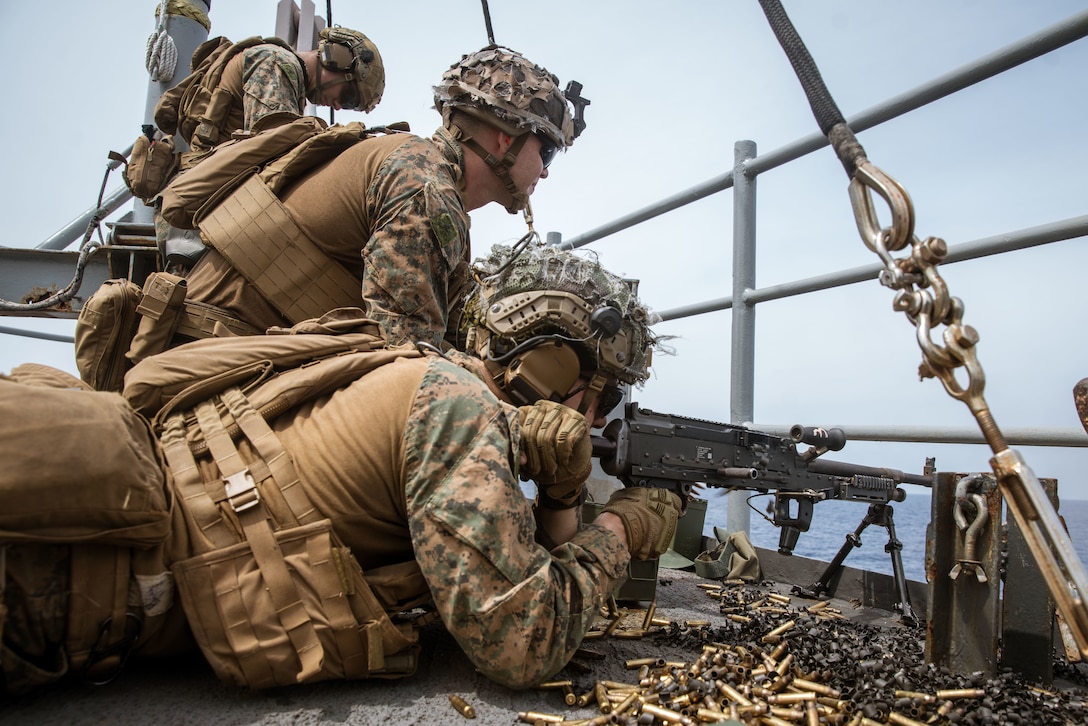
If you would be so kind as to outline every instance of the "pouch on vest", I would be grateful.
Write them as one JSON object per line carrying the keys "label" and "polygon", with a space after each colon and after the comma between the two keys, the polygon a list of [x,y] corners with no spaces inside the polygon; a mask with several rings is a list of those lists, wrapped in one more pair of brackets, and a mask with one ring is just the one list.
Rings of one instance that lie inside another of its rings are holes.
{"label": "pouch on vest", "polygon": [[126,279],[112,279],[105,282],[85,303],[79,312],[74,335],[76,365],[82,380],[96,390],[117,392],[122,389],[125,374],[133,364],[126,356],[138,328],[140,316],[136,311],[143,293],[140,287]]}
{"label": "pouch on vest", "polygon": [[151,273],[145,282],[137,312],[140,317],[137,331],[126,355],[134,364],[146,358],[161,352],[167,348],[177,330],[183,314],[186,291],[186,281],[179,276],[167,273]]}
{"label": "pouch on vest", "polygon": [[[197,405],[191,414],[179,412],[167,416],[161,441],[176,478],[177,495],[197,555],[172,566],[177,586],[193,635],[220,679],[254,689],[331,679],[396,678],[414,673],[419,649],[416,632],[409,624],[395,625],[369,589],[359,565],[322,515],[310,503],[287,451],[238,387]],[[192,449],[200,442],[216,466],[198,465]],[[232,430],[249,444],[244,450],[234,444]],[[221,410],[230,417],[231,429],[226,428]]]}
{"label": "pouch on vest", "polygon": [[150,125],[143,125],[143,132],[136,139],[122,174],[124,180],[130,191],[147,205],[151,205],[154,198],[167,184],[177,170],[179,156],[175,149],[173,138],[159,133]]}
{"label": "pouch on vest", "polygon": [[71,375],[45,366],[24,364],[0,379],[0,486],[0,542],[95,543],[125,547],[150,547],[163,541],[170,530],[170,502],[163,454],[147,420],[137,414],[119,394],[89,390]]}

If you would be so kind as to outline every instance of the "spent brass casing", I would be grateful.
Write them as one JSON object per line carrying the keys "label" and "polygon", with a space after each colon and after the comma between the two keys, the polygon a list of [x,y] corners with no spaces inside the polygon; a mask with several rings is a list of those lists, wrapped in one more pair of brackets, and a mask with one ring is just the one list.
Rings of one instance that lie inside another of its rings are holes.
{"label": "spent brass casing", "polygon": [[794,655],[791,653],[785,656],[777,665],[774,670],[780,677],[784,677],[794,661]]}
{"label": "spent brass casing", "polygon": [[455,694],[450,694],[448,697],[452,706],[464,717],[470,719],[476,718],[476,712],[473,706],[468,703],[462,698]]}
{"label": "spent brass casing", "polygon": [[788,631],[793,628],[796,624],[795,620],[791,620],[786,622],[774,629],[768,632],[765,637],[781,636]]}
{"label": "spent brass casing", "polygon": [[613,638],[626,639],[641,639],[646,635],[645,630],[641,629],[632,629],[630,630],[617,630],[611,634]]}
{"label": "spent brass casing", "polygon": [[634,657],[629,661],[623,662],[623,666],[629,670],[633,670],[636,668],[640,668],[645,665],[653,665],[657,664],[658,667],[665,665],[665,659],[656,659],[656,657]]}
{"label": "spent brass casing", "polygon": [[696,716],[697,720],[701,722],[711,723],[728,721],[732,718],[730,714],[710,708],[701,707],[697,709]]}
{"label": "spent brass casing", "polygon": [[770,714],[761,717],[761,723],[767,726],[793,726],[793,722]]}
{"label": "spent brass casing", "polygon": [[544,682],[539,684],[537,687],[542,690],[558,690],[574,686],[572,680],[560,680],[558,681]]}
{"label": "spent brass casing", "polygon": [[791,597],[777,593],[768,593],[767,597],[772,600],[782,603],[789,604],[791,601]]}
{"label": "spent brass casing", "polygon": [[798,707],[771,706],[768,712],[770,716],[790,722],[800,722],[805,716],[804,710]]}
{"label": "spent brass casing", "polygon": [[953,700],[967,698],[981,698],[985,696],[985,691],[982,689],[951,689],[949,690],[938,690],[936,693],[936,698],[942,700]]}
{"label": "spent brass casing", "polygon": [[714,683],[720,692],[730,700],[742,706],[748,706],[752,705],[752,701],[731,685],[723,681],[719,680]]}
{"label": "spent brass casing", "polygon": [[642,630],[647,630],[651,627],[656,611],[656,596],[651,602],[646,612],[642,625]]}
{"label": "spent brass casing", "polygon": [[619,682],[608,680],[602,680],[598,682],[605,689],[612,691],[621,691],[638,690],[638,685],[629,683]]}
{"label": "spent brass casing", "polygon": [[605,654],[585,648],[578,648],[575,652],[575,657],[579,657],[594,660],[603,660],[606,658]]}
{"label": "spent brass casing", "polygon": [[751,617],[731,613],[726,615],[727,619],[731,620],[735,622],[744,623],[749,623],[753,621]]}
{"label": "spent brass casing", "polygon": [[612,704],[608,699],[605,685],[599,681],[595,687],[594,692],[598,707],[602,714],[610,714],[612,709]]}
{"label": "spent brass casing", "polygon": [[636,690],[627,695],[627,697],[613,708],[612,715],[617,716],[621,715],[628,711],[639,700],[640,695]]}
{"label": "spent brass casing", "polygon": [[525,723],[534,724],[538,722],[547,723],[561,723],[565,720],[564,716],[556,714],[551,714],[532,711],[526,712],[518,712],[518,717],[521,722]]}
{"label": "spent brass casing", "polygon": [[693,722],[693,720],[677,711],[652,704],[643,702],[641,705],[641,712],[647,713],[671,724],[674,723],[683,724],[690,726]]}
{"label": "spent brass casing", "polygon": [[606,637],[616,630],[616,629],[622,620],[622,617],[616,616],[602,632],[602,637]]}
{"label": "spent brass casing", "polygon": [[788,647],[788,642],[782,641],[773,649],[769,655],[771,659],[776,661],[782,657]]}
{"label": "spent brass casing", "polygon": [[832,687],[801,678],[794,678],[793,685],[800,690],[805,691],[811,691],[815,693],[837,699],[841,697],[841,691]]}
{"label": "spent brass casing", "polygon": [[893,711],[888,714],[888,723],[900,726],[926,726],[922,722],[899,713]]}
{"label": "spent brass casing", "polygon": [[675,710],[681,710],[691,705],[691,693],[684,693],[671,700],[668,705]]}
{"label": "spent brass casing", "polygon": [[772,704],[791,704],[807,702],[815,702],[816,694],[812,692],[798,692],[796,693],[778,693],[772,694],[766,697],[767,701]]}

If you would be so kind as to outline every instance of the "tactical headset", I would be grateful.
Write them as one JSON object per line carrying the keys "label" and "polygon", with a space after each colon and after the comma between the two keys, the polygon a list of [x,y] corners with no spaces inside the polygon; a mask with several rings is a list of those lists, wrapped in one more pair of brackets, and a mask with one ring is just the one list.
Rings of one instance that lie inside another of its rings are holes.
{"label": "tactical headset", "polygon": [[327,28],[327,37],[319,42],[319,58],[323,67],[334,72],[345,73],[353,71],[360,60],[364,63],[371,63],[374,59],[374,53],[368,49],[361,49],[357,54],[355,49],[357,44],[362,45],[358,38],[337,28]]}

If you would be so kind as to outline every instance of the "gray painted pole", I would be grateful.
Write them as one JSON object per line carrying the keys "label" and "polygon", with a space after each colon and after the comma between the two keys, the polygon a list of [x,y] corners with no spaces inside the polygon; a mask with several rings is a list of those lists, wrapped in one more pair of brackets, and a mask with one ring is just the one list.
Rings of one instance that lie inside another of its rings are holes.
{"label": "gray painted pole", "polygon": [[[197,47],[209,38],[209,29],[199,22],[186,16],[166,13],[165,29],[176,49],[177,57],[173,75],[168,79],[161,81],[153,80],[149,74],[142,124],[155,125],[154,114],[155,107],[164,92],[174,87],[189,75],[191,58]],[[133,199],[132,222],[149,224],[153,222],[153,209],[138,199]],[[188,0],[192,7],[207,16],[210,9],[210,1]],[[181,150],[188,149],[187,140],[175,135],[175,146]],[[158,20],[153,16],[155,23],[153,30],[158,30]],[[134,137],[140,129],[135,129]]]}
{"label": "gray painted pole", "polygon": [[[746,301],[746,293],[755,287],[756,249],[756,176],[746,173],[745,164],[757,155],[755,141],[742,140],[735,143],[733,176],[734,202],[733,240],[733,268],[730,397],[730,422],[737,423],[753,420],[754,372],[755,308]],[[746,504],[746,492],[735,491],[727,494],[727,529],[732,532],[741,531],[749,532],[750,527],[750,511]]]}
{"label": "gray painted pole", "polygon": [[[153,81],[149,73],[142,124],[154,124],[154,108],[163,92],[175,86],[189,74],[191,57],[196,48],[208,38],[208,30],[200,23],[188,17],[167,14],[166,30],[176,47],[177,59],[173,75],[168,81]],[[42,243],[36,249],[62,250],[83,237],[91,220],[100,210],[96,208],[89,208]],[[132,197],[131,192],[123,185],[104,194],[101,212],[102,217],[111,214]],[[133,200],[132,221],[150,224],[153,220],[153,210],[138,200]],[[200,0],[190,0],[192,6],[207,15],[210,5]],[[140,123],[128,128],[129,138],[135,138],[140,132]],[[152,13],[154,23],[149,34],[158,29],[158,21]],[[180,141],[178,148],[187,149],[187,143],[175,137],[175,142]],[[131,152],[131,144],[125,151],[126,155]],[[110,168],[116,168],[117,164],[110,162]]]}

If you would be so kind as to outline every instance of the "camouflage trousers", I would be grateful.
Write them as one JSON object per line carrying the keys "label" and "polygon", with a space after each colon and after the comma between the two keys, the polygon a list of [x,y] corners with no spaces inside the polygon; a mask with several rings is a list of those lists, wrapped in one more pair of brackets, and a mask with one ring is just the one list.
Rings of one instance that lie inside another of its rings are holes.
{"label": "camouflage trousers", "polygon": [[0,692],[20,693],[63,678],[68,670],[67,656],[64,648],[69,600],[69,548],[65,545],[10,545],[0,545],[0,635]]}

